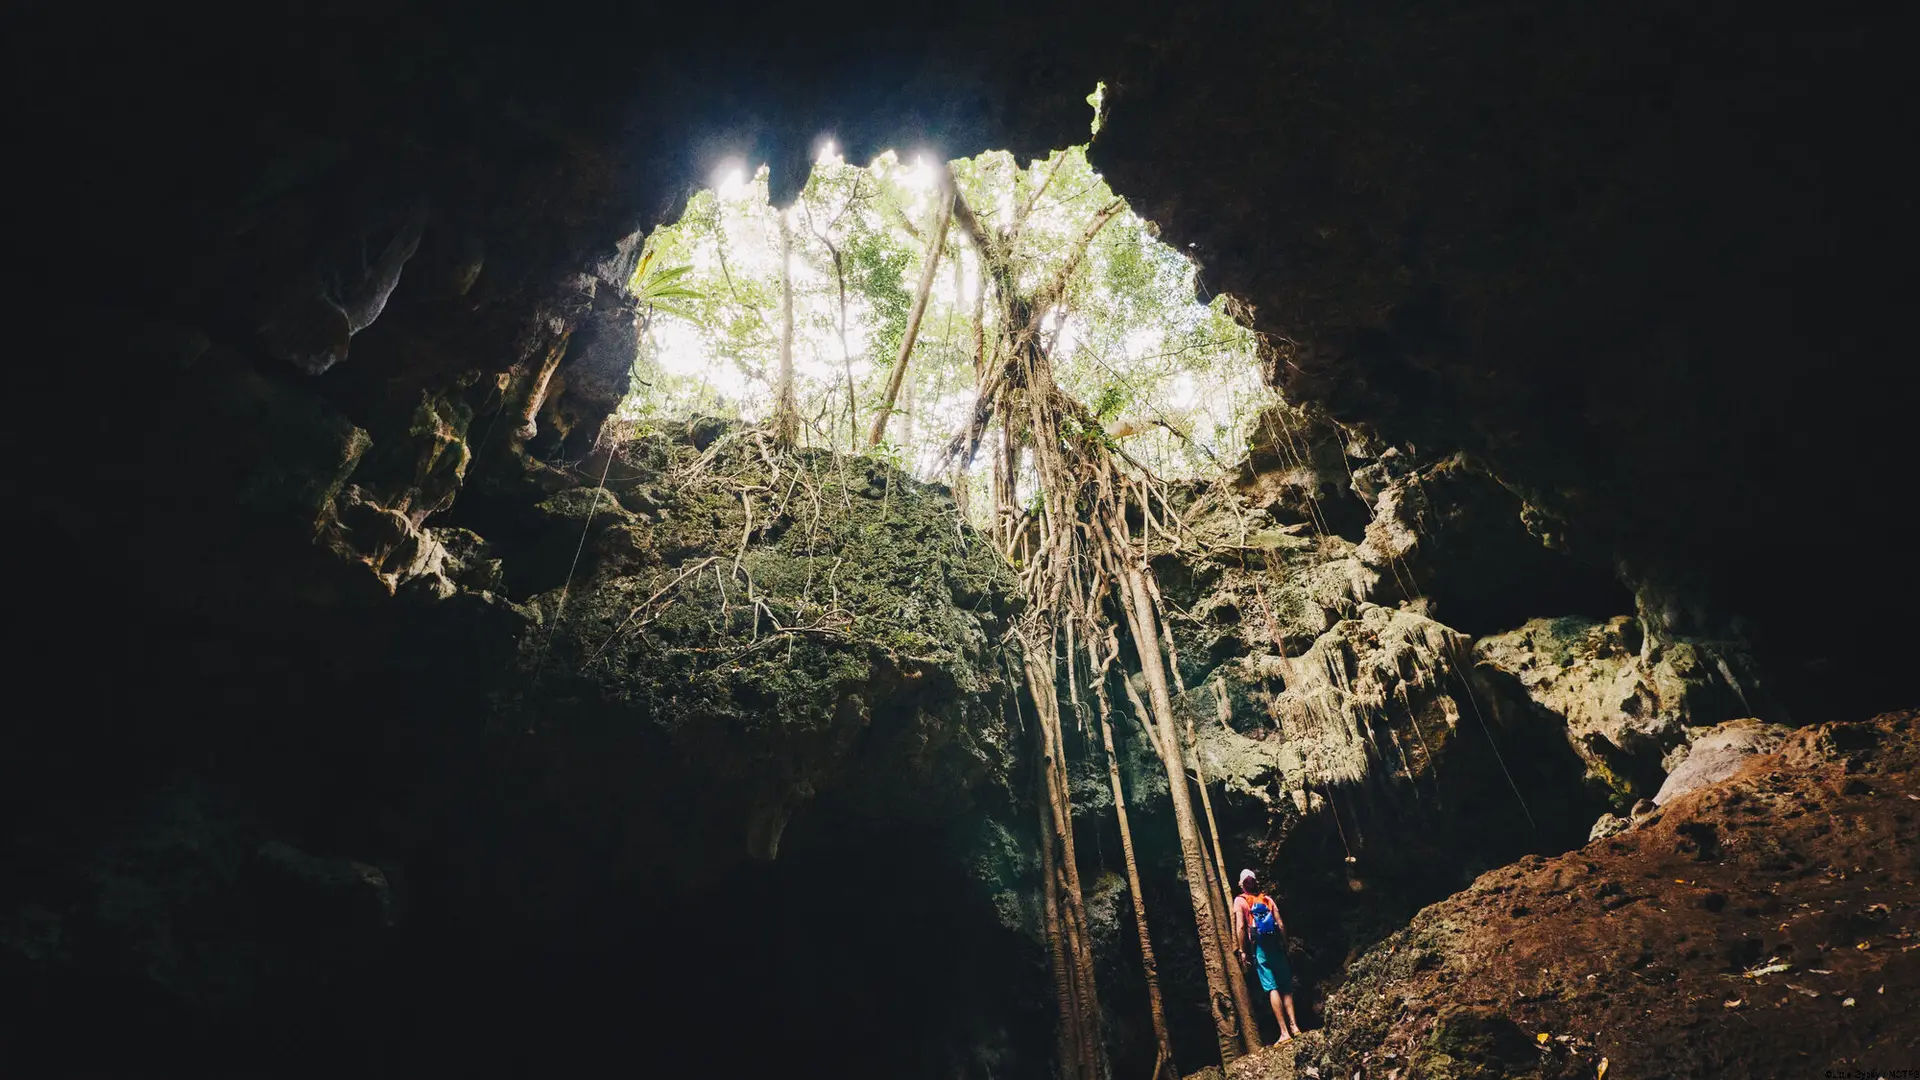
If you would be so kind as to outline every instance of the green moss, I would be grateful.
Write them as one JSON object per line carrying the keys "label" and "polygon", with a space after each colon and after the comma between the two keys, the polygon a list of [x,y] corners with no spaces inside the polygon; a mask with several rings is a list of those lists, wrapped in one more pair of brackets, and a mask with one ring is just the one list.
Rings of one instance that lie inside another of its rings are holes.
{"label": "green moss", "polygon": [[1612,767],[1605,753],[1594,753],[1588,762],[1587,780],[1601,788],[1606,794],[1610,807],[1617,813],[1625,813],[1642,797],[1652,795],[1629,777],[1623,775]]}
{"label": "green moss", "polygon": [[[702,452],[687,444],[648,438],[623,448],[613,472],[625,478],[614,493],[581,488],[552,495],[539,509],[555,517],[614,525],[591,538],[552,635],[530,634],[521,662],[543,670],[542,700],[517,702],[526,711],[552,718],[559,698],[614,725],[640,725],[662,734],[699,773],[733,785],[743,805],[791,804],[830,783],[857,757],[906,792],[920,784],[924,812],[936,814],[982,780],[1003,784],[1013,756],[999,711],[984,704],[1004,687],[992,653],[1014,604],[1012,576],[984,541],[961,529],[946,494],[875,463],[806,452],[781,461],[778,476],[750,438],[731,435]],[[548,619],[561,611],[557,589],[533,601]]]}
{"label": "green moss", "polygon": [[1527,628],[1535,631],[1533,641],[1543,659],[1556,668],[1568,666],[1588,644],[1589,633],[1600,625],[1592,620],[1574,616],[1540,619]]}

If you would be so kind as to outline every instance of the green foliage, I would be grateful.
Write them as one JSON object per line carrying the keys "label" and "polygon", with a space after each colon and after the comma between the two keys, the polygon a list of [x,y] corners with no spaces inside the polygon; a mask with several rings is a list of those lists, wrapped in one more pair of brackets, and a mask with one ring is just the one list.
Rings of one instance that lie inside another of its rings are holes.
{"label": "green foliage", "polygon": [[889,364],[897,353],[913,300],[913,286],[905,276],[913,254],[894,243],[892,238],[877,230],[864,228],[854,232],[845,248],[849,289],[858,293],[866,301],[873,337],[873,359],[879,364]]}
{"label": "green foliage", "polygon": [[680,284],[694,269],[689,263],[672,266],[659,265],[655,258],[657,252],[649,250],[640,260],[629,283],[629,289],[640,303],[652,308],[672,311],[671,301],[687,299],[703,299],[704,295],[699,291]]}
{"label": "green foliage", "polygon": [[1131,402],[1131,395],[1125,387],[1115,382],[1109,382],[1102,387],[1099,394],[1089,406],[1096,416],[1103,420],[1112,420]]}
{"label": "green foliage", "polygon": [[[1101,230],[1044,329],[1060,383],[1122,440],[1127,452],[1167,475],[1197,475],[1241,454],[1244,434],[1266,397],[1257,375],[1255,336],[1228,313],[1226,298],[1197,299],[1197,269],[1182,253],[1159,240],[1152,224],[1125,212]],[[864,429],[848,419],[871,416],[899,349],[938,213],[937,163],[906,163],[890,152],[865,167],[823,157],[789,213],[797,391],[806,444],[864,452]],[[635,370],[641,377],[625,415],[640,420],[700,412],[755,421],[768,416],[779,336],[782,283],[778,212],[768,204],[764,173],[692,196],[680,221],[656,231],[634,279],[635,292],[652,312]],[[1017,288],[1028,293],[1057,277],[1097,211],[1115,197],[1079,146],[1024,165],[1002,150],[950,162],[959,192],[990,233],[1008,238]],[[933,480],[942,451],[972,402],[976,333],[993,342],[996,305],[984,304],[985,327],[975,326],[976,292],[985,286],[977,256],[957,226],[949,232],[884,453],[909,472]]]}

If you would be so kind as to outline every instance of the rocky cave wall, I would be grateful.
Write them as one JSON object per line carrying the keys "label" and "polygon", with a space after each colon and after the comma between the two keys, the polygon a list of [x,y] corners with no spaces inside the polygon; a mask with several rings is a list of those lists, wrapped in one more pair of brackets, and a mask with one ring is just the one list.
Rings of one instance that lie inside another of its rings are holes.
{"label": "rocky cave wall", "polygon": [[[1176,704],[1189,722],[1230,861],[1259,871],[1289,914],[1305,1014],[1314,1016],[1353,958],[1426,905],[1525,855],[1561,853],[1640,817],[1701,739],[1711,761],[1723,724],[1768,703],[1745,642],[1642,633],[1632,594],[1615,580],[1548,548],[1540,514],[1456,454],[1432,459],[1339,425],[1312,410],[1282,405],[1267,412],[1245,465],[1233,482],[1194,486],[1181,510],[1190,531],[1158,544],[1151,560],[1168,601],[1184,690]],[[1147,885],[1166,984],[1175,988],[1176,1052],[1201,1060],[1211,1033],[1184,897],[1176,892],[1178,852],[1168,844],[1166,778],[1126,724],[1121,763],[1152,866]],[[1097,754],[1091,753],[1075,798],[1091,828],[1112,811]],[[1138,978],[1115,962],[1118,1031],[1140,1037]],[[1081,848],[1117,847],[1107,835]]]}
{"label": "rocky cave wall", "polygon": [[[594,337],[621,321],[598,291],[643,231],[726,156],[773,161],[777,189],[797,182],[823,132],[856,157],[890,145],[1041,152],[1083,132],[1085,88],[1106,81],[1110,113],[1092,157],[1120,192],[1204,263],[1203,286],[1243,297],[1278,345],[1273,380],[1396,443],[1480,457],[1589,562],[1618,569],[1677,632],[1720,633],[1736,617],[1767,656],[1790,706],[1860,710],[1896,701],[1912,588],[1901,575],[1864,589],[1802,567],[1809,537],[1901,488],[1898,414],[1912,391],[1891,332],[1890,277],[1872,272],[1883,243],[1911,226],[1911,202],[1880,167],[1877,108],[1897,101],[1871,19],[1681,5],[1550,14],[1492,1],[1440,14],[1415,4],[1226,6],[1182,12],[998,5],[940,27],[828,13],[760,35],[693,17],[582,2],[529,15],[506,6],[454,13],[426,3],[231,13],[217,5],[87,26],[49,6],[22,11],[10,66],[24,142],[41,148],[20,246],[41,256],[21,291],[36,382],[146,427],[229,422],[147,414],[135,405],[170,400],[184,358],[223,348],[284,379],[262,327],[279,327],[284,352],[337,356],[344,329],[378,311],[319,385],[389,454],[416,409],[466,375],[482,424],[504,439],[517,418],[491,423],[489,395],[524,401],[551,356],[560,363],[542,434],[577,456],[620,373],[591,359]],[[104,505],[58,477],[120,481],[128,456],[61,423],[26,439],[36,495],[64,542],[124,568],[156,493]],[[312,306],[315,290],[343,293],[354,319]],[[111,402],[87,391],[105,378],[128,389]],[[61,327],[94,327],[78,354]],[[89,287],[111,263],[110,302]],[[1828,628],[1857,626],[1842,648]]]}
{"label": "rocky cave wall", "polygon": [[[16,711],[4,757],[8,842],[8,994],[52,1014],[93,999],[172,1048],[265,1016],[395,1017],[384,932],[478,884],[531,926],[564,924],[589,862],[639,904],[705,883],[748,889],[790,806],[833,790],[814,820],[867,823],[893,804],[848,773],[882,759],[952,797],[937,831],[1001,886],[967,900],[999,956],[1022,957],[1020,780],[984,733],[1005,722],[990,666],[936,618],[942,658],[841,675],[880,697],[826,693],[794,746],[758,744],[750,695],[706,714],[726,737],[697,749],[656,733],[622,743],[603,726],[638,685],[575,675],[633,597],[740,527],[777,576],[789,541],[707,506],[709,536],[676,542],[660,513],[683,495],[644,480],[713,433],[645,462],[590,457],[601,421],[624,391],[633,312],[621,289],[641,236],[725,154],[772,161],[776,191],[793,189],[824,130],[856,157],[891,145],[1036,154],[1084,133],[1086,90],[1105,79],[1110,111],[1092,156],[1117,189],[1201,261],[1203,287],[1242,296],[1275,346],[1270,379],[1302,405],[1303,453],[1256,445],[1242,495],[1268,518],[1219,552],[1171,556],[1191,707],[1234,843],[1280,868],[1313,850],[1312,905],[1383,895],[1374,925],[1441,886],[1442,876],[1380,882],[1375,864],[1503,861],[1533,838],[1465,844],[1509,795],[1590,778],[1546,826],[1556,838],[1655,794],[1697,729],[1724,716],[1854,712],[1901,694],[1911,575],[1850,573],[1844,533],[1898,489],[1905,379],[1878,375],[1892,278],[1865,269],[1911,211],[1875,163],[1874,102],[1890,101],[1866,26],[1671,6],[1594,14],[1485,3],[1450,11],[1309,4],[1182,13],[994,8],[938,28],[828,18],[774,35],[612,6],[452,11],[425,4],[237,13],[208,8],[81,26],[51,7],[23,10],[9,74],[38,166],[24,224],[25,519],[64,573],[23,572],[36,627],[15,657],[60,704]],[[569,737],[544,743],[514,684],[575,571],[586,591],[551,647]],[[415,939],[409,970],[430,973],[489,925],[481,914]],[[1563,723],[1575,734],[1506,769],[1477,746]],[[677,754],[725,765],[750,797],[696,790]],[[1395,848],[1422,799],[1448,807],[1429,851]],[[660,837],[584,827],[608,814],[701,840],[699,861]],[[1309,947],[1319,973],[1378,931],[1357,924]],[[862,712],[894,719],[901,746],[845,742]],[[261,1025],[249,1052],[304,1029]],[[644,757],[664,788],[620,771]],[[1319,756],[1270,754],[1282,735]]]}

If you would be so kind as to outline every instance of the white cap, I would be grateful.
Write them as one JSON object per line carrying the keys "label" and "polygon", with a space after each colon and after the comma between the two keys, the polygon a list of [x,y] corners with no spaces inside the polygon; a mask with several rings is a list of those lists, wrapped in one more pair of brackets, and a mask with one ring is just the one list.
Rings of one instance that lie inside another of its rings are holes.
{"label": "white cap", "polygon": [[1249,869],[1243,869],[1240,874],[1238,880],[1242,887],[1246,886],[1250,882],[1255,880],[1257,876],[1253,870]]}

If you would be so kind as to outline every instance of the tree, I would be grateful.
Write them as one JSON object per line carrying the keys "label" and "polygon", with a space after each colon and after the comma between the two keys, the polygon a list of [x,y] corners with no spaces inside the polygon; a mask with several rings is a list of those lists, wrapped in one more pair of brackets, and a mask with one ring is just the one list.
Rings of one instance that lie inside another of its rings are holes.
{"label": "tree", "polygon": [[[1100,1080],[1102,1070],[1097,990],[1074,842],[1066,758],[1060,730],[1054,643],[1061,626],[1045,596],[1043,602],[1029,607],[1018,630],[1026,684],[1033,701],[1043,746],[1041,766],[1051,829],[1042,839],[1048,863],[1055,844],[1062,849],[1060,881],[1044,881],[1050,913],[1049,940],[1064,940],[1063,961],[1055,966],[1056,989],[1062,1004],[1062,1023],[1072,1034],[1061,1042],[1076,1049],[1073,1060],[1063,1060],[1063,1070],[1077,1071],[1088,1080]],[[1008,253],[1018,238],[1017,222],[998,240],[992,239],[954,183],[953,215],[960,220],[995,284],[1005,315],[1003,326],[1015,330],[1008,349],[1038,358],[1037,335],[1046,313],[1071,279],[1093,237],[1120,210],[1118,199],[1096,214],[1051,283],[1029,295],[1020,291]],[[988,373],[976,399],[974,423],[962,437],[977,451],[984,410],[1001,408],[1002,432],[1013,431],[1012,416],[998,393],[998,371]]]}
{"label": "tree", "polygon": [[1109,565],[1137,648],[1142,656],[1142,672],[1149,691],[1147,703],[1142,703],[1129,683],[1128,694],[1168,776],[1171,803],[1199,937],[1210,1003],[1222,1060],[1230,1062],[1248,1049],[1249,1038],[1238,1026],[1238,1009],[1231,981],[1243,978],[1221,949],[1223,934],[1205,854],[1196,823],[1177,736],[1164,662],[1159,653],[1161,629],[1146,586],[1147,568],[1132,563],[1122,512],[1116,537],[1111,531],[1106,542],[1118,549]]}
{"label": "tree", "polygon": [[[1236,322],[1230,299],[1196,300],[1197,269],[1115,196],[1078,147],[1023,166],[1003,151],[935,166],[886,155],[863,167],[823,157],[790,214],[769,206],[763,175],[694,195],[685,217],[650,241],[670,263],[689,265],[685,297],[650,322],[642,358],[655,397],[771,425],[778,446],[823,445],[849,455],[883,449],[926,477],[951,478],[961,512],[988,534],[1013,567],[1028,601],[1013,631],[1020,660],[1010,673],[1032,705],[1037,813],[1041,826],[1041,890],[1060,1021],[1060,1067],[1076,1080],[1104,1077],[1101,1013],[1073,824],[1062,713],[1085,718],[1076,752],[1106,753],[1160,1061],[1155,1071],[1174,1072],[1155,951],[1114,746],[1111,683],[1119,682],[1167,779],[1221,1057],[1231,1061],[1256,1034],[1248,995],[1232,953],[1226,866],[1201,765],[1173,710],[1180,677],[1147,549],[1182,530],[1166,478],[1215,474],[1263,402],[1252,334]],[[1142,688],[1116,670],[1122,634],[1135,645]],[[1201,772],[1197,811],[1189,771]]]}
{"label": "tree", "polygon": [[[1001,305],[1001,336],[993,364],[982,374],[973,409],[949,450],[964,461],[974,457],[989,424],[996,424],[1006,445],[1017,439],[1030,454],[1037,486],[1035,507],[1023,511],[1002,491],[1001,515],[1015,522],[1005,541],[1010,559],[1022,568],[1020,580],[1029,600],[1021,636],[1028,656],[1027,681],[1044,729],[1048,724],[1046,700],[1055,697],[1051,660],[1058,613],[1069,609],[1088,628],[1105,624],[1104,598],[1116,592],[1140,660],[1149,698],[1144,704],[1127,688],[1166,772],[1209,991],[1209,1004],[1223,1061],[1233,1061],[1246,1049],[1232,982],[1241,977],[1223,954],[1221,918],[1191,800],[1171,696],[1161,623],[1143,542],[1136,548],[1128,524],[1130,508],[1153,522],[1154,477],[1110,442],[1094,414],[1059,386],[1044,329],[1064,303],[1089,245],[1124,206],[1116,199],[1093,212],[1050,279],[1030,292],[1021,291],[1010,254],[1021,242],[1020,217],[993,238],[962,195],[954,213],[985,261]],[[1069,889],[1063,918],[1071,942],[1073,906],[1080,898]],[[1043,764],[1064,789],[1064,762],[1050,758]],[[1060,832],[1062,811],[1055,809],[1055,829]]]}
{"label": "tree", "polygon": [[[942,445],[968,405],[956,388],[976,384],[997,311],[978,286],[978,258],[961,259],[947,245],[970,247],[962,230],[950,227],[945,244],[930,243],[942,199],[941,168],[885,155],[862,166],[827,157],[817,162],[790,221],[790,263],[781,257],[780,217],[767,200],[764,176],[741,177],[691,196],[681,221],[657,230],[648,243],[662,265],[692,266],[682,284],[699,294],[648,322],[636,367],[643,376],[623,414],[632,419],[667,418],[699,412],[770,424],[776,398],[785,296],[791,292],[794,405],[800,418],[831,414],[836,421],[813,427],[801,418],[797,439],[849,453],[883,448],[924,479],[934,479]],[[1059,312],[1046,329],[1059,383],[1091,406],[1127,445],[1130,455],[1164,477],[1210,474],[1251,415],[1259,390],[1250,335],[1216,302],[1194,301],[1194,266],[1153,236],[1151,225],[1123,211],[1093,242]],[[967,198],[1000,228],[1018,226],[1010,257],[1030,288],[1059,264],[1087,215],[1112,200],[1112,193],[1077,148],[1022,166],[1000,151],[951,163]],[[935,267],[903,369],[898,362],[929,257],[966,273],[954,281]],[[986,493],[988,468],[973,475],[936,477]],[[889,414],[879,445],[870,437],[877,412]],[[966,500],[985,515],[992,499]]]}
{"label": "tree", "polygon": [[831,187],[844,188],[849,185],[832,183],[832,174],[816,169],[803,189],[797,205],[807,220],[809,232],[829,254],[836,299],[834,324],[845,375],[848,446],[858,438],[858,391],[848,333],[847,261],[841,247],[835,242],[834,233],[841,223],[860,201],[863,176],[861,170],[842,170],[852,172],[850,190],[842,191],[842,205],[823,226],[817,224],[812,208],[813,199]]}
{"label": "tree", "polygon": [[898,354],[891,371],[867,444],[870,448],[879,445],[883,438],[894,405],[899,393],[926,308],[952,213],[951,174],[948,170],[942,188],[944,193],[923,266],[922,275]]}
{"label": "tree", "polygon": [[1106,686],[1109,670],[1118,658],[1120,649],[1113,627],[1106,627],[1106,650],[1103,657],[1092,633],[1094,626],[1086,625],[1082,635],[1087,649],[1091,675],[1090,681],[1096,697],[1098,720],[1122,847],[1123,860],[1133,907],[1151,1019],[1157,1046],[1155,1080],[1163,1070],[1171,1071],[1174,1064],[1158,973],[1158,965],[1149,930],[1144,894],[1135,855],[1132,834],[1119,765],[1111,730],[1111,705]]}
{"label": "tree", "polygon": [[775,402],[772,427],[776,441],[783,446],[793,446],[798,440],[798,414],[795,393],[793,350],[794,333],[791,231],[788,212],[782,211],[779,216],[781,263],[781,329],[778,374],[775,385]]}

